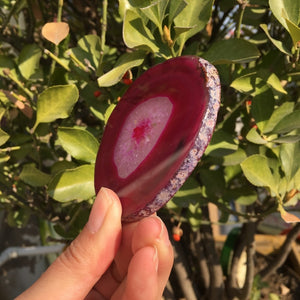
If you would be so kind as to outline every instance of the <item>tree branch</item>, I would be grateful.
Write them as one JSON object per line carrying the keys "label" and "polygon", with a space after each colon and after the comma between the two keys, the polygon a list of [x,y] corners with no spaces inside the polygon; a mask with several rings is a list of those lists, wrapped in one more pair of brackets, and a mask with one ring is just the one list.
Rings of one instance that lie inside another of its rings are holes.
{"label": "tree branch", "polygon": [[260,271],[259,274],[261,277],[263,279],[267,277],[274,272],[283,265],[292,248],[292,244],[297,238],[300,233],[300,223],[297,223],[293,228],[288,234],[285,241],[278,251],[276,256],[267,267]]}

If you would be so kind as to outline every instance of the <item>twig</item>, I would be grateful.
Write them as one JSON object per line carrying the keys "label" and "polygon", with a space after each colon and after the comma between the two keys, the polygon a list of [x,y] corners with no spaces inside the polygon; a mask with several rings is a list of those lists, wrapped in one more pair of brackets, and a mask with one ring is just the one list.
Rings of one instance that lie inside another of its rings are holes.
{"label": "twig", "polygon": [[288,234],[285,241],[282,245],[278,251],[276,256],[268,266],[259,272],[260,277],[263,279],[267,277],[274,272],[283,265],[292,248],[292,245],[300,233],[300,223],[297,223],[293,228]]}
{"label": "twig", "polygon": [[175,243],[174,246],[174,269],[184,296],[186,300],[196,300],[198,299],[195,293],[192,282],[189,275],[188,268],[187,269],[188,264],[186,261],[185,254],[180,244],[181,243]]}
{"label": "twig", "polygon": [[[256,223],[250,221],[250,222],[244,224],[234,252],[234,255],[232,259],[232,264],[227,284],[227,291],[229,295],[230,299],[237,298],[241,300],[249,299],[253,283],[255,266],[254,263],[255,248],[254,244],[255,244],[254,238],[256,227]],[[238,285],[237,276],[239,273],[238,267],[241,256],[244,251],[246,251],[247,260],[246,265],[247,268],[246,273],[244,284],[242,287]]]}
{"label": "twig", "polygon": [[99,76],[101,75],[103,71],[102,68],[102,63],[104,54],[104,50],[106,41],[107,21],[107,12],[108,2],[107,0],[103,0],[102,6],[102,10],[101,29],[101,45],[99,61],[97,70],[96,75]]}
{"label": "twig", "polygon": [[[204,254],[206,258],[209,271],[210,282],[209,291],[207,299],[217,299],[221,300],[224,296],[224,290],[223,273],[222,268],[220,262],[220,258],[217,252],[214,238],[211,225],[201,225],[200,230],[202,243],[204,250]],[[207,207],[202,207],[203,215],[204,220],[209,220],[209,213]]]}

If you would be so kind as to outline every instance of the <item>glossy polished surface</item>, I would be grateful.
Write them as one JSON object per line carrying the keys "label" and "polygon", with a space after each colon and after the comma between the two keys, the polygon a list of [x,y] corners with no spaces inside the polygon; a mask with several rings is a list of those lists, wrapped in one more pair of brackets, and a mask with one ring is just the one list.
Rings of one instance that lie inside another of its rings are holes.
{"label": "glossy polished surface", "polygon": [[[111,115],[103,136],[97,158],[95,172],[95,186],[96,192],[103,186],[113,189],[120,197],[123,208],[123,220],[130,221],[148,215],[160,208],[181,185],[195,166],[195,160],[186,158],[197,153],[199,146],[195,148],[196,140],[209,106],[210,94],[207,85],[206,67],[198,58],[190,55],[171,59],[150,69],[137,79],[127,91]],[[216,114],[212,115],[213,126],[214,128]],[[173,185],[171,193],[169,187],[173,179]],[[205,148],[211,136],[207,136]],[[180,176],[185,178],[178,181]],[[211,135],[211,130],[206,134]],[[216,111],[219,105],[215,105]],[[184,171],[178,174],[178,170]],[[186,169],[186,164],[190,164]],[[175,178],[178,183],[174,183]]]}

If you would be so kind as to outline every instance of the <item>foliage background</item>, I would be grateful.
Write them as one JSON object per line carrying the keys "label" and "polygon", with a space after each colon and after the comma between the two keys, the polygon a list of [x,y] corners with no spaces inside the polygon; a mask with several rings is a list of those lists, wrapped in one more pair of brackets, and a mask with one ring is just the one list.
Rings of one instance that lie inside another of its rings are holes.
{"label": "foliage background", "polygon": [[[129,69],[133,80],[150,67],[171,57],[183,55],[199,55],[216,66],[219,72],[222,86],[222,104],[214,136],[197,168],[183,187],[160,213],[170,226],[184,226],[186,230],[181,243],[190,248],[191,237],[211,231],[204,226],[209,223],[207,208],[208,202],[216,204],[221,212],[219,222],[226,224],[231,216],[253,237],[257,226],[272,213],[277,212],[288,222],[298,222],[300,178],[299,128],[300,124],[299,95],[300,0],[160,0],[78,1],[0,0],[0,169],[0,208],[6,211],[6,221],[12,226],[24,227],[31,217],[39,218],[42,242],[48,243],[50,239],[73,239],[85,224],[94,196],[93,180],[95,159],[102,133],[110,113],[128,87],[131,79],[122,77]],[[223,278],[214,281],[210,270],[210,287],[217,287],[216,293],[224,294]],[[243,291],[245,299],[250,295],[254,276],[249,275],[248,286]],[[226,284],[232,288],[227,293],[237,293],[233,283],[227,280]],[[54,27],[46,30],[43,25],[55,21]],[[208,299],[212,299],[212,291],[206,286]],[[248,263],[253,254],[248,250]],[[247,250],[252,245],[250,236]]]}

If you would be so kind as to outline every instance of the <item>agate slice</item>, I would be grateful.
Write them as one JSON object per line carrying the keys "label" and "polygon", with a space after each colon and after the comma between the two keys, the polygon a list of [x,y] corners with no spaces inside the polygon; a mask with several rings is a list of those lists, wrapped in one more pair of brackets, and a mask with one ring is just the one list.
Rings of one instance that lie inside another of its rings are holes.
{"label": "agate slice", "polygon": [[101,187],[106,187],[115,191],[120,198],[123,210],[122,219],[127,222],[134,221],[152,214],[165,204],[178,190],[196,166],[207,146],[213,133],[220,103],[220,86],[219,79],[216,69],[209,63],[203,59],[193,56],[183,56],[168,60],[151,68],[140,76],[129,88],[112,113],[106,126],[97,157],[95,171],[95,189],[97,193]]}

